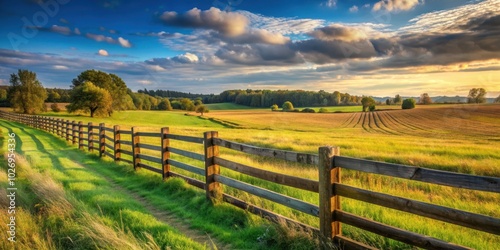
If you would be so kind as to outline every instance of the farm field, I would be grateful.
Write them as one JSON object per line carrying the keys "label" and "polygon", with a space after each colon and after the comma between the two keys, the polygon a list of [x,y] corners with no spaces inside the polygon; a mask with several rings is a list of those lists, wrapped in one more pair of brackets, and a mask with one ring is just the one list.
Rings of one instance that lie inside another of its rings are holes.
{"label": "farm field", "polygon": [[[201,137],[204,131],[217,130],[221,138],[259,146],[311,153],[317,153],[318,146],[327,145],[339,146],[342,155],[478,175],[500,176],[500,105],[432,105],[410,110],[392,110],[363,113],[338,113],[316,114],[272,112],[268,110],[214,110],[202,117],[178,111],[171,112],[159,111],[133,111],[117,112],[110,118],[93,118],[62,113],[46,113],[63,119],[98,123],[105,122],[108,128],[118,123],[122,129],[128,129],[132,126],[139,126],[142,131],[158,131],[160,127],[170,127],[170,133]],[[472,191],[463,192],[459,189],[392,179],[372,175],[343,171],[343,182],[354,186],[496,217],[500,217],[499,195]],[[439,222],[376,206],[370,206],[353,200],[345,199],[342,209],[388,224],[478,249],[492,249],[500,243],[500,237]],[[318,179],[318,172],[314,167],[256,158],[221,149],[221,154],[227,159],[268,170],[311,179]],[[317,221],[311,217],[244,193],[227,188],[225,192],[305,223],[317,227]],[[314,204],[318,204],[318,198],[310,193],[255,180],[227,170],[228,176],[284,193]],[[345,226],[344,234],[380,248],[407,249],[408,246]],[[201,153],[203,147],[194,147],[186,143],[176,143],[175,147]],[[192,165],[203,167],[201,162],[187,161]],[[144,142],[150,144],[159,144],[152,140]]]}

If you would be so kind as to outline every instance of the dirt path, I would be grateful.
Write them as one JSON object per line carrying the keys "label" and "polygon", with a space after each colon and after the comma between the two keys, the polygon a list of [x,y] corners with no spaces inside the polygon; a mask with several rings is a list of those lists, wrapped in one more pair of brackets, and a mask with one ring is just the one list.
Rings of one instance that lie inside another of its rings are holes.
{"label": "dirt path", "polygon": [[[110,184],[111,188],[118,192],[126,195],[135,200],[140,204],[152,215],[159,221],[164,223],[176,229],[180,233],[200,244],[206,246],[207,249],[231,249],[230,245],[222,243],[216,239],[211,237],[206,233],[199,230],[190,228],[188,223],[184,222],[173,214],[167,211],[161,210],[156,207],[140,195],[121,186],[108,177],[101,174],[95,171],[90,167],[84,164],[67,157],[67,160],[71,161],[72,165],[85,169],[104,179]],[[43,143],[33,134],[29,132],[29,129],[24,129],[23,127],[17,126],[12,123],[6,122],[11,128],[14,127],[21,130],[24,134],[32,139],[37,146],[38,150],[47,155],[47,158],[55,158],[52,154],[44,149]],[[19,153],[24,154],[21,148]]]}

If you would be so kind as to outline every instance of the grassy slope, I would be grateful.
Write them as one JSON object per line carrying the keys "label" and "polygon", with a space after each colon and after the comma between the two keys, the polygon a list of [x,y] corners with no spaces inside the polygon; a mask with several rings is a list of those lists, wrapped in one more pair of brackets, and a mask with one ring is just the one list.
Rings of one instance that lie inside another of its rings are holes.
{"label": "grassy slope", "polygon": [[[346,125],[356,114],[302,114],[252,110],[214,111],[205,116],[245,125],[249,129],[230,129],[203,119],[201,126],[192,124],[200,122],[200,118],[177,112],[147,112],[150,118],[145,121],[142,112],[119,112],[112,118],[95,118],[94,121],[106,120],[109,124],[135,125],[139,123],[157,130],[159,121],[165,121],[164,125],[168,125],[172,133],[200,136],[203,131],[218,130],[220,137],[261,146],[315,153],[319,145],[331,144],[340,146],[342,155],[346,155],[460,172],[500,176],[500,136],[497,129],[499,117],[492,109],[492,115],[475,112],[482,110],[463,106],[445,106],[452,109],[443,111],[439,107],[431,106],[409,111],[388,111],[390,115],[396,116],[405,126],[387,123],[391,129],[399,134],[389,134],[379,130],[365,130],[359,126],[355,127]],[[498,202],[500,195],[467,191],[393,179],[344,171],[342,182],[376,191],[383,192],[469,211],[500,217]],[[500,241],[499,237],[413,216],[391,210],[344,199],[343,209],[389,224],[479,249],[493,249]],[[223,157],[251,165],[256,165],[265,169],[313,179],[317,179],[317,171],[313,168],[306,168],[277,161],[269,161],[254,157],[247,157],[228,150],[222,150]],[[239,196],[270,209],[312,225],[318,226],[315,219],[237,191],[226,189],[226,191]],[[317,204],[317,197],[307,192],[299,191],[260,181],[227,171],[227,175],[240,179]],[[346,226],[343,232],[383,248],[406,248],[403,245],[354,230]],[[203,149],[173,141],[177,147],[196,150],[201,153]],[[430,114],[432,110],[438,110],[428,119],[420,116]],[[200,163],[191,161],[190,163],[201,167]],[[80,121],[82,117],[69,117]],[[154,140],[149,144],[158,144]],[[463,118],[453,118],[458,115]],[[125,116],[129,120],[122,120]]]}
{"label": "grassy slope", "polygon": [[[208,233],[232,247],[239,249],[278,249],[287,248],[315,249],[314,242],[306,234],[288,238],[287,234],[279,235],[275,234],[280,228],[264,220],[226,204],[212,205],[205,199],[205,193],[190,186],[177,178],[162,182],[160,177],[145,171],[134,172],[131,168],[100,159],[95,154],[85,154],[47,133],[29,128],[18,124],[0,120],[0,130],[15,132],[18,136],[18,152],[27,158],[25,166],[52,178],[66,192],[65,196],[76,206],[70,217],[76,218],[65,223],[61,229],[51,221],[67,220],[56,215],[48,218],[39,217],[41,228],[38,233],[43,235],[46,231],[54,235],[45,243],[59,248],[93,248],[85,244],[93,244],[95,237],[103,237],[98,233],[106,233],[121,239],[126,243],[110,241],[99,247],[117,249],[124,249],[123,244],[151,245],[163,249],[167,247],[174,249],[200,249],[205,248],[182,235],[174,229],[156,220],[140,203],[113,187],[109,180],[120,186],[137,193],[160,210],[169,212],[195,228]],[[35,202],[33,197],[26,194],[20,194],[23,200],[29,201],[24,210],[31,214],[31,221],[36,220],[37,215],[36,211],[29,211]],[[96,221],[104,223],[107,229],[90,234],[97,227],[90,222]],[[27,171],[20,174],[20,178],[26,179]],[[46,199],[43,194],[38,199]],[[25,241],[32,245],[28,237]],[[28,230],[23,225],[21,230]],[[7,219],[2,216],[2,222]],[[212,244],[207,241],[206,246]]]}

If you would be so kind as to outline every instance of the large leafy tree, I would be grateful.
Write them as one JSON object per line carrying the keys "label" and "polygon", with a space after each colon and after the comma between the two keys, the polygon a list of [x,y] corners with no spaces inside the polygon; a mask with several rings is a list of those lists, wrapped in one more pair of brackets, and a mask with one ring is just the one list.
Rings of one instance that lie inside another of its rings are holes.
{"label": "large leafy tree", "polygon": [[27,114],[34,114],[45,110],[45,106],[44,102],[47,97],[47,93],[41,82],[37,78],[36,73],[27,70],[23,70],[19,69],[17,74],[11,74],[10,82],[11,86],[9,89],[8,94],[9,100],[11,104],[15,111]]}
{"label": "large leafy tree", "polygon": [[72,87],[75,88],[82,85],[88,81],[92,82],[96,87],[102,88],[108,91],[112,98],[112,109],[110,109],[110,115],[113,110],[123,110],[127,109],[130,98],[128,95],[128,89],[125,83],[121,78],[114,74],[104,72],[92,69],[93,70],[87,70],[83,72],[75,78],[72,82]]}
{"label": "large leafy tree", "polygon": [[423,93],[422,95],[421,93],[420,99],[421,100],[419,100],[421,104],[431,104],[432,102],[432,100],[428,94],[429,93]]}
{"label": "large leafy tree", "polygon": [[88,81],[74,88],[71,94],[71,102],[68,106],[68,112],[74,112],[78,110],[82,110],[90,112],[90,116],[93,117],[96,115],[105,116],[109,115],[112,108],[112,98],[110,94],[106,89],[95,86],[92,82]]}
{"label": "large leafy tree", "polygon": [[363,97],[361,101],[362,105],[363,112],[368,111],[368,110],[373,111],[375,108],[376,101],[371,97]]}
{"label": "large leafy tree", "polygon": [[486,101],[485,94],[486,96],[486,90],[483,88],[472,88],[471,90],[470,88],[469,94],[467,98],[468,99],[468,103],[485,103]]}

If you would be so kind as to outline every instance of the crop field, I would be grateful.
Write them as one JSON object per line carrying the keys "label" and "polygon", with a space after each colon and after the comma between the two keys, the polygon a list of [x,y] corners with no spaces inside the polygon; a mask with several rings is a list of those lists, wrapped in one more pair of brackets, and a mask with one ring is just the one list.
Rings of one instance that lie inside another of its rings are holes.
{"label": "crop field", "polygon": [[[170,133],[201,137],[204,131],[219,131],[219,138],[265,147],[311,153],[317,153],[318,147],[325,145],[339,146],[341,155],[478,175],[500,176],[500,105],[437,105],[423,106],[410,110],[384,110],[362,113],[295,113],[273,112],[268,109],[231,109],[232,105],[221,106],[221,110],[213,110],[201,117],[193,113],[188,115],[180,111],[130,111],[118,112],[107,118],[91,118],[87,116],[77,116],[63,112],[45,114],[64,119],[96,123],[105,122],[106,126],[121,125],[121,129],[129,129],[133,126],[139,126],[141,131],[158,131],[162,127],[170,127]],[[342,183],[375,191],[496,217],[500,217],[500,195],[452,188],[348,171],[343,171]],[[500,244],[499,236],[415,216],[409,214],[345,198],[342,202],[343,210],[368,217],[387,224],[477,249],[493,249]],[[318,179],[318,171],[315,167],[249,156],[229,150],[221,149],[221,154],[224,158],[263,169],[311,179]],[[318,219],[231,188],[225,188],[224,192],[304,223],[317,227]],[[294,197],[318,205],[318,197],[309,192],[277,185],[223,169],[224,175]],[[409,249],[407,245],[345,226],[343,233],[355,239],[382,249]],[[203,154],[203,147],[172,140],[171,146]],[[171,158],[202,168],[204,163],[174,155]],[[173,171],[195,178],[199,177],[172,166]],[[142,143],[158,145],[158,140],[141,138]],[[146,154],[156,156],[146,150]]]}

